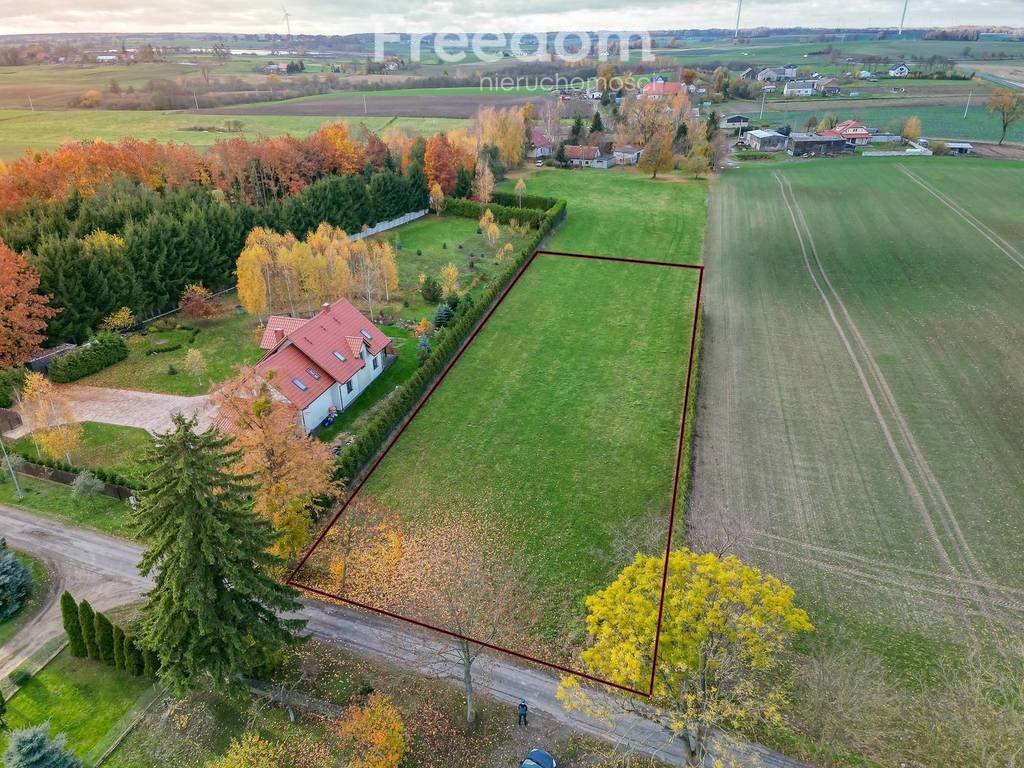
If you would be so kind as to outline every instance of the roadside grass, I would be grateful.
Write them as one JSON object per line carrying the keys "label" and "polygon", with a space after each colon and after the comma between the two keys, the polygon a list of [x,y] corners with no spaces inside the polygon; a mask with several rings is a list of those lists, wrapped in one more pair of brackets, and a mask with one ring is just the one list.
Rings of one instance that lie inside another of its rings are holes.
{"label": "roadside grass", "polygon": [[29,511],[63,519],[73,524],[120,536],[131,537],[128,504],[100,494],[76,498],[71,487],[50,481],[20,474],[19,481],[26,498],[18,500],[13,484],[9,481],[0,484],[0,502],[9,506],[23,508]]}
{"label": "roadside grass", "polygon": [[[528,194],[556,197],[568,201],[566,220],[544,247],[550,249],[648,260],[695,263],[700,261],[706,213],[707,183],[701,180],[684,179],[675,172],[654,181],[633,169],[619,167],[611,169],[564,169],[546,168],[527,171],[524,176]],[[508,193],[514,190],[515,178],[504,181],[500,188]]]}
{"label": "roadside grass", "polygon": [[[531,561],[527,578],[538,602],[526,609],[540,615],[543,636],[535,644],[567,651],[583,633],[583,598],[608,582],[624,564],[619,546],[627,539],[652,552],[661,549],[667,529],[676,443],[690,342],[696,274],[691,270],[541,255],[533,263],[361,491],[362,498],[370,498],[398,516],[409,530],[448,524],[452,511],[486,515],[506,532],[508,548]],[[330,556],[329,546],[319,548],[300,579],[313,584]]]}
{"label": "roadside grass", "polygon": [[343,411],[331,425],[316,433],[316,437],[325,442],[329,442],[342,432],[350,431],[357,420],[370,409],[413,376],[418,366],[416,353],[417,338],[410,330],[397,326],[380,326],[381,330],[392,338],[397,355],[395,361],[370,384],[349,408]]}
{"label": "roadside grass", "polygon": [[31,578],[30,594],[21,608],[15,615],[0,623],[0,646],[2,646],[22,628],[26,622],[30,620],[41,606],[42,602],[48,591],[50,578],[49,573],[42,561],[20,552],[15,552],[18,558],[29,570]]}
{"label": "roadside grass", "polygon": [[[83,437],[80,443],[71,456],[73,465],[87,469],[103,469],[116,472],[131,480],[143,480],[147,469],[142,465],[143,457],[153,438],[143,429],[93,422],[82,422]],[[40,456],[30,433],[16,440],[11,445],[22,455],[29,458]]]}
{"label": "roadside grass", "polygon": [[[64,733],[68,735],[68,746],[80,757],[84,757],[101,740],[152,684],[148,679],[133,676],[91,659],[75,659],[65,649],[13,696],[7,704],[7,718],[10,728],[14,730],[49,722],[51,734]],[[8,735],[0,732],[0,753],[6,747]]]}
{"label": "roadside grass", "polygon": [[[170,321],[178,327],[165,330],[151,330],[146,334],[131,334],[127,340],[129,355],[127,359],[77,382],[84,385],[148,391],[185,396],[194,396],[207,393],[213,385],[218,384],[234,376],[238,367],[256,362],[262,353],[254,336],[255,320],[246,314],[230,314],[223,318],[193,325],[200,330],[192,340],[193,332],[179,326],[189,324]],[[203,354],[208,367],[201,380],[187,373],[182,366],[189,348],[196,348]],[[155,350],[180,344],[180,348],[165,353],[145,354],[151,350]],[[172,365],[175,373],[170,373]]]}

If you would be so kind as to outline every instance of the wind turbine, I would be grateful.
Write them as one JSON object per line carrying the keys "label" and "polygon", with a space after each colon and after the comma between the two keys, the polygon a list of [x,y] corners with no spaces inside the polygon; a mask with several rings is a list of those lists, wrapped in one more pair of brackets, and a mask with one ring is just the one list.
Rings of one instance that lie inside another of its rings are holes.
{"label": "wind turbine", "polygon": [[284,6],[282,6],[283,18],[286,23],[287,35],[291,38],[290,19],[290,15]]}
{"label": "wind turbine", "polygon": [[903,31],[904,23],[907,12],[909,0],[904,0],[904,2],[898,30],[898,35],[901,36]]}
{"label": "wind turbine", "polygon": [[734,39],[738,39],[739,35],[740,22],[740,18],[742,6],[742,0],[737,0],[737,10],[735,31],[734,35]]}

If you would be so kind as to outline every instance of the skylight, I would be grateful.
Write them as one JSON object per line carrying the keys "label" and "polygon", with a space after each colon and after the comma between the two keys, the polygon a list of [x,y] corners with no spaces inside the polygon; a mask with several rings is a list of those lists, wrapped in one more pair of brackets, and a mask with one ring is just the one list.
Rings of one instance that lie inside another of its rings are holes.
{"label": "skylight", "polygon": [[297,378],[293,378],[292,383],[299,389],[304,392],[308,390],[307,386],[304,382]]}
{"label": "skylight", "polygon": [[347,362],[347,358],[339,351],[333,351],[332,353],[334,357],[338,359],[339,361],[343,363]]}
{"label": "skylight", "polygon": [[321,377],[317,371],[312,368],[307,368],[306,371],[312,378],[314,380],[318,381]]}
{"label": "skylight", "polygon": [[372,334],[368,331],[365,329],[361,329],[361,333],[364,338],[368,340],[372,340]]}

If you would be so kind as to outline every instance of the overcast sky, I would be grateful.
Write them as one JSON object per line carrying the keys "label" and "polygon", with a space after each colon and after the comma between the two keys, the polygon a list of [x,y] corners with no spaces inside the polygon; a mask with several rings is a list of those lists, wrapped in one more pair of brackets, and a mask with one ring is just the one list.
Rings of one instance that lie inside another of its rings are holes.
{"label": "overcast sky", "polygon": [[[391,0],[372,4],[361,0],[283,0],[291,15],[291,27],[294,34],[337,34],[392,31],[435,32],[455,23],[470,31],[611,30],[730,27],[736,22],[734,0],[628,0],[440,0]],[[0,0],[0,32],[8,34],[48,32],[129,32],[194,31],[268,33],[285,31],[280,0],[162,0]],[[896,26],[903,0],[859,0],[853,3],[831,0],[745,0],[742,26]],[[910,0],[907,26],[942,26],[966,24],[1004,24],[1024,26],[1024,0]]]}

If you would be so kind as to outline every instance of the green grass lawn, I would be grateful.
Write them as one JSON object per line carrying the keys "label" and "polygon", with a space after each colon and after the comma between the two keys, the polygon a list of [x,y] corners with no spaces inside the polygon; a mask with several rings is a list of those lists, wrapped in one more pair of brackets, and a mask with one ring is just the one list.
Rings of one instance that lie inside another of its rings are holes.
{"label": "green grass lawn", "polygon": [[[80,757],[84,757],[132,707],[142,694],[151,687],[151,682],[143,678],[136,678],[93,660],[72,658],[66,649],[11,698],[7,705],[7,720],[12,731],[49,721],[52,734],[67,733],[69,747]],[[8,735],[0,732],[0,753],[6,746]]]}
{"label": "green grass lawn", "polygon": [[[654,180],[627,168],[566,170],[545,168],[530,172],[525,177],[528,194],[549,196],[568,200],[567,219],[545,246],[549,249],[672,262],[699,262],[706,212],[707,185],[705,181],[683,180],[676,174]],[[501,190],[512,192],[515,179],[503,182]]]}
{"label": "green grass lawn", "polygon": [[30,511],[65,519],[72,524],[91,528],[116,535],[129,536],[129,508],[126,503],[104,495],[76,497],[69,486],[20,474],[18,478],[26,498],[19,500],[9,479],[0,484],[0,503],[11,506],[24,508]]}
{"label": "green grass lawn", "polygon": [[[103,469],[116,472],[131,480],[142,480],[146,469],[139,463],[153,440],[147,431],[137,428],[91,422],[82,422],[83,435],[80,444],[73,452],[71,458],[74,465],[88,469]],[[39,455],[30,434],[13,441],[13,447],[22,455],[30,459]]]}
{"label": "green grass lawn", "polygon": [[[128,336],[129,358],[80,381],[85,385],[150,391],[178,395],[191,396],[205,394],[211,387],[234,376],[238,367],[256,362],[262,353],[254,336],[255,321],[247,314],[230,314],[225,317],[211,322],[196,324],[200,331],[191,342],[192,331],[185,329],[151,330],[147,335],[135,334]],[[196,348],[202,353],[207,363],[207,370],[201,380],[183,371],[183,362],[188,348]],[[169,352],[146,355],[147,351],[178,344],[180,348]]]}
{"label": "green grass lawn", "polygon": [[[672,474],[689,347],[696,274],[691,270],[539,255],[360,493],[395,512],[412,531],[422,526],[444,526],[452,510],[485,514],[507,532],[509,549],[532,563],[528,578],[547,609],[543,617],[545,641],[563,649],[582,632],[583,598],[608,581],[623,564],[620,546],[630,540],[653,552],[663,546],[669,514]],[[321,548],[311,562],[310,574],[322,567],[329,552]],[[694,251],[676,256],[697,259]]]}
{"label": "green grass lawn", "polygon": [[[30,569],[31,581],[31,589],[30,594],[20,610],[13,616],[4,621],[0,621],[0,646],[4,645],[10,638],[14,636],[35,613],[40,606],[48,590],[49,574],[42,562],[22,553],[17,553],[18,559]],[[0,489],[4,488],[0,484]]]}

